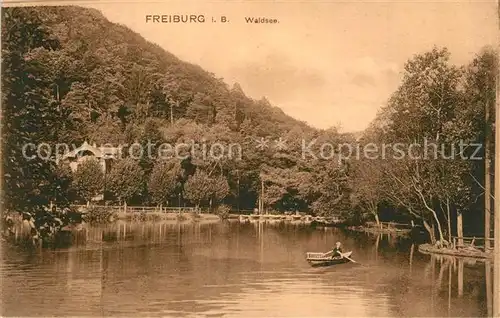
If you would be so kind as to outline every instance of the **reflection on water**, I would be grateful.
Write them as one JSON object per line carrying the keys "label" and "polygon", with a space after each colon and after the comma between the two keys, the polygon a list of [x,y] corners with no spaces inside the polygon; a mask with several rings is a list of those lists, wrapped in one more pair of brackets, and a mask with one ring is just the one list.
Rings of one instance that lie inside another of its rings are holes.
{"label": "reflection on water", "polygon": [[[475,263],[454,259],[432,257],[419,253],[416,246],[387,235],[372,237],[362,234],[345,233],[337,229],[315,229],[311,227],[282,223],[273,225],[260,223],[252,224],[227,223],[207,224],[118,223],[100,227],[84,227],[71,233],[69,247],[55,250],[21,251],[17,248],[4,248],[2,252],[3,315],[16,316],[50,315],[179,316],[245,316],[249,317],[278,316],[486,316],[490,307],[485,291],[492,286],[484,278],[491,278],[491,264]],[[341,241],[346,249],[353,250],[353,258],[361,264],[351,263],[321,268],[311,268],[305,260],[305,253],[313,251],[329,251],[336,241]]]}

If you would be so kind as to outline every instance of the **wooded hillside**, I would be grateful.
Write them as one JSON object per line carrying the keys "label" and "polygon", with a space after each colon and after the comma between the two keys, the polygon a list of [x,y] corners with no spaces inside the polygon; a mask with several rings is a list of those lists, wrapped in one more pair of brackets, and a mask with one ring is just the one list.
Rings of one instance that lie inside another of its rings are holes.
{"label": "wooded hillside", "polygon": [[[189,141],[211,144],[218,142],[239,144],[242,148],[242,158],[192,158],[163,161],[150,158],[120,160],[102,185],[113,200],[138,204],[193,205],[215,208],[225,203],[233,208],[252,209],[262,204],[267,211],[302,211],[320,215],[333,215],[354,219],[412,219],[432,228],[441,240],[457,231],[453,220],[464,214],[481,223],[484,206],[484,147],[480,150],[481,160],[415,160],[405,156],[402,160],[378,160],[349,156],[349,149],[336,147],[347,142],[356,147],[359,134],[341,134],[335,129],[317,130],[289,116],[263,98],[259,101],[248,98],[237,84],[230,87],[221,79],[197,66],[184,62],[125,27],[109,22],[97,10],[67,7],[5,8],[2,12],[2,114],[4,189],[3,198],[6,209],[32,213],[38,225],[54,221],[45,208],[50,202],[60,205],[94,195],[99,188],[89,192],[89,179],[99,186],[102,177],[91,163],[83,170],[95,175],[71,176],[65,167],[57,167],[54,161],[42,159],[39,154],[29,161],[23,151],[26,143],[54,145],[60,143],[80,145],[84,140],[98,144],[127,144],[152,142],[156,151],[162,143],[174,144]],[[450,53],[445,49],[434,48],[428,52],[416,54],[406,63],[401,84],[361,139],[361,146],[368,144],[421,143],[425,140],[445,145],[442,152],[449,153],[458,142],[488,144],[493,159],[493,143],[486,142],[493,129],[491,120],[493,116],[495,55],[489,50],[484,50],[466,67],[457,67],[449,62]],[[310,149],[315,155],[330,149],[327,157],[304,156],[303,141],[307,144],[314,140]],[[256,141],[267,137],[269,146],[258,149]],[[285,147],[274,147],[279,138],[288,142]],[[35,149],[28,149],[27,155],[36,155]]]}

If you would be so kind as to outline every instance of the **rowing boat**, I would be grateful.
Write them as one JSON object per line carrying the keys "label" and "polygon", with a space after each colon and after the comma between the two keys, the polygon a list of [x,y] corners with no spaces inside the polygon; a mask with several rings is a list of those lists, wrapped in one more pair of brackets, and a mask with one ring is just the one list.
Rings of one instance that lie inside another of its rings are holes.
{"label": "rowing boat", "polygon": [[347,259],[352,255],[352,251],[348,251],[350,252],[342,253],[342,256],[337,256],[332,258],[331,256],[326,256],[329,254],[327,253],[317,253],[309,252],[308,251],[306,260],[308,261],[310,265],[314,267],[321,266],[327,266],[340,264],[349,262],[351,260]]}

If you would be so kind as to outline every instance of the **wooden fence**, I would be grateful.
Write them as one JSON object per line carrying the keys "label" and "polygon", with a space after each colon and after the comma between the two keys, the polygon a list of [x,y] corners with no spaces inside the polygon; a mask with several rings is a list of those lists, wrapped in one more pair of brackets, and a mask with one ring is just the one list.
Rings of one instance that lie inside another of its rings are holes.
{"label": "wooden fence", "polygon": [[410,229],[413,227],[412,224],[401,223],[393,222],[379,222],[379,224],[378,226],[376,222],[367,222],[366,224],[370,227],[384,229]]}
{"label": "wooden fence", "polygon": [[485,243],[484,245],[485,240],[490,242],[490,249],[493,249],[494,243],[494,238],[474,237],[464,237],[452,236],[452,240],[453,248],[464,248],[466,247],[485,248]]}
{"label": "wooden fence", "polygon": [[[72,205],[72,207],[77,209],[98,208],[102,208],[115,210],[121,212],[131,213],[135,212],[146,213],[170,213],[187,212],[210,213],[210,209],[206,207],[198,208],[198,210],[194,207],[163,207],[160,210],[160,206],[127,206],[126,208],[122,205],[99,205],[91,204],[90,206],[84,205]],[[236,210],[231,210],[231,213],[241,215],[254,215],[256,211],[243,209],[238,210],[234,209]]]}
{"label": "wooden fence", "polygon": [[83,205],[72,205],[72,207],[77,209],[98,208],[108,209],[126,213],[169,213],[190,212],[194,212],[205,213],[209,210],[205,208],[197,209],[193,207],[166,207],[152,206],[154,207],[148,206],[133,206],[111,205],[89,205],[91,206]]}

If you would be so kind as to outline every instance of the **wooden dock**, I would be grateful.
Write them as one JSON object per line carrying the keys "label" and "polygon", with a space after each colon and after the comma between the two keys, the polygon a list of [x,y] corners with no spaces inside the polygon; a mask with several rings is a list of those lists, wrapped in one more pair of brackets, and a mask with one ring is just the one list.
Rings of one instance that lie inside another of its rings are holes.
{"label": "wooden dock", "polygon": [[412,230],[413,226],[411,224],[392,222],[379,222],[378,226],[375,222],[368,222],[363,226],[354,226],[347,228],[350,230],[369,233],[376,234],[392,234],[404,236],[410,234]]}
{"label": "wooden dock", "polygon": [[418,247],[419,252],[426,254],[436,254],[452,256],[459,257],[471,258],[484,259],[493,259],[493,253],[489,252],[485,252],[480,250],[476,250],[470,249],[466,247],[462,248],[439,248],[435,247],[430,244],[423,244]]}
{"label": "wooden dock", "polygon": [[308,214],[244,214],[231,214],[229,217],[230,220],[238,220],[241,222],[266,222],[271,223],[284,222],[288,222],[306,224],[311,224],[314,222],[325,225],[331,225],[336,224],[328,219],[321,217],[315,217]]}

